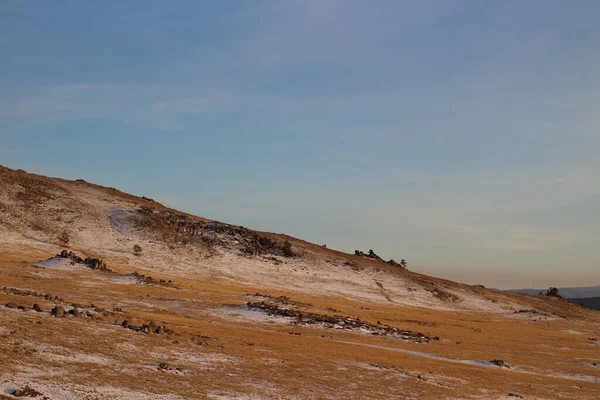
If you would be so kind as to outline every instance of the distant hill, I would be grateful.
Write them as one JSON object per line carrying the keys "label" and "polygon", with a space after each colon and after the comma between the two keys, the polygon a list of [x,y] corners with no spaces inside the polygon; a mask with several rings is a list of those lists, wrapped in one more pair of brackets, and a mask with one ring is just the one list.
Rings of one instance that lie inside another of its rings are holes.
{"label": "distant hill", "polygon": [[[579,287],[563,288],[559,288],[559,294],[564,297],[570,299],[582,299],[589,298],[600,297],[600,286],[591,286],[589,287]],[[537,295],[541,292],[546,294],[547,288],[543,289],[517,289],[505,290],[511,292],[516,292],[529,294],[533,295]]]}
{"label": "distant hill", "polygon": [[583,298],[569,299],[570,301],[581,305],[588,308],[600,311],[600,297],[593,297],[589,298]]}

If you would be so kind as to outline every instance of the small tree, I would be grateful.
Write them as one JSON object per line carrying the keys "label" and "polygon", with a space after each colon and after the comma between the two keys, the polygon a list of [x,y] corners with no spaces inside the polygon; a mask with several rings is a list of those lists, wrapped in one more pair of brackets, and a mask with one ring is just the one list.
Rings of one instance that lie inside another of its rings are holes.
{"label": "small tree", "polygon": [[400,264],[403,268],[407,268],[407,261],[404,259],[402,259],[400,263]]}
{"label": "small tree", "polygon": [[59,242],[62,246],[67,247],[70,241],[70,237],[67,231],[63,231],[59,234],[58,239]]}
{"label": "small tree", "polygon": [[133,247],[134,255],[138,256],[140,255],[142,251],[142,247],[138,244],[135,244]]}
{"label": "small tree", "polygon": [[563,297],[559,295],[558,290],[556,287],[551,287],[547,290],[546,295],[546,296],[553,297],[559,297],[557,298]]}

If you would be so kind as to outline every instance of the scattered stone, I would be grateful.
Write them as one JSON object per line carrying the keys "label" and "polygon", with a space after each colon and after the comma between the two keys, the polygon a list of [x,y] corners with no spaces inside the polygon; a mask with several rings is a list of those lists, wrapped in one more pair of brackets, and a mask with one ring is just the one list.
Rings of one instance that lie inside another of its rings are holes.
{"label": "scattered stone", "polygon": [[525,398],[517,394],[512,393],[508,393],[508,397],[513,397],[521,399],[523,399]]}
{"label": "scattered stone", "polygon": [[169,369],[169,365],[166,363],[163,362],[159,364],[158,369],[161,370],[167,370]]}
{"label": "scattered stone", "polygon": [[26,386],[22,389],[18,389],[13,392],[12,393],[13,396],[18,397],[33,397],[42,396],[43,394],[32,388],[28,386]]}
{"label": "scattered stone", "polygon": [[40,298],[52,301],[59,301],[63,302],[65,301],[57,296],[53,296],[49,294],[46,294],[28,290],[23,290],[15,288],[3,287],[3,291],[6,293],[26,297],[33,297]]}
{"label": "scattered stone", "polygon": [[63,317],[65,312],[64,308],[61,306],[56,306],[52,309],[51,314],[51,315],[57,318]]}
{"label": "scattered stone", "polygon": [[491,363],[502,368],[510,368],[510,366],[503,360],[498,359],[495,359],[490,361],[490,363]]}
{"label": "scattered stone", "polygon": [[140,283],[159,286],[175,288],[176,289],[180,289],[180,288],[173,284],[171,280],[166,281],[168,280],[160,279],[158,280],[150,276],[147,276],[136,271],[135,270],[132,274]]}
{"label": "scattered stone", "polygon": [[264,301],[258,302],[247,302],[248,309],[262,311],[272,315],[294,318],[296,325],[303,325],[322,324],[327,328],[333,329],[356,330],[360,330],[368,332],[373,335],[391,335],[399,337],[403,340],[417,342],[417,343],[428,342],[431,340],[439,340],[438,336],[433,338],[419,332],[415,332],[408,330],[401,330],[388,325],[380,326],[361,321],[360,318],[356,318],[348,316],[333,315],[324,315],[287,308],[280,307],[276,304]]}

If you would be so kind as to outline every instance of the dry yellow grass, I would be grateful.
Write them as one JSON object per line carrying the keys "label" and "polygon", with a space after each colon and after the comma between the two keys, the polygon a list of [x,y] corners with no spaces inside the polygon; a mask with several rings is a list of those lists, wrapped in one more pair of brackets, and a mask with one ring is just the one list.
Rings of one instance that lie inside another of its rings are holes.
{"label": "dry yellow grass", "polygon": [[[591,364],[600,361],[597,341],[599,321],[597,313],[549,299],[542,299],[567,318],[550,319],[422,309],[411,307],[386,306],[338,298],[295,294],[291,300],[304,303],[303,308],[314,312],[350,315],[372,323],[380,322],[441,337],[430,343],[406,343],[396,339],[319,327],[252,321],[228,312],[224,308],[238,306],[242,311],[249,294],[257,292],[277,296],[287,294],[262,287],[251,287],[216,281],[212,282],[190,279],[178,283],[182,290],[137,284],[114,283],[109,276],[100,272],[57,270],[34,268],[28,263],[3,261],[0,265],[2,286],[33,290],[59,296],[65,305],[73,302],[107,308],[121,307],[124,311],[101,321],[75,317],[53,318],[47,313],[0,308],[0,362],[3,378],[28,379],[30,384],[96,393],[96,387],[113,387],[141,393],[178,395],[187,398],[207,398],[220,394],[228,396],[246,394],[256,397],[274,398],[497,398],[512,393],[528,398],[548,398],[591,399],[598,398],[600,374]],[[175,331],[174,335],[146,334],[125,329],[115,323],[125,318],[159,321]],[[12,301],[29,309],[36,302],[48,311],[55,302],[0,292],[1,304]],[[511,365],[511,369],[465,363],[469,360],[482,362],[500,358]],[[163,361],[183,372],[161,372],[156,368]],[[197,345],[197,336],[209,336],[205,344]],[[411,351],[448,359],[428,358]],[[2,254],[4,260],[12,257]]]}
{"label": "dry yellow grass", "polygon": [[[42,177],[0,168],[0,288],[0,334],[0,392],[30,386],[52,399],[218,398],[333,399],[504,399],[511,394],[530,399],[600,399],[600,314],[557,299],[499,292],[420,275],[374,260],[338,252],[283,235],[257,232],[279,243],[289,240],[300,257],[245,257],[227,232],[217,238],[226,244],[214,247],[192,236],[186,245],[160,239],[160,235],[125,224],[140,206],[178,213],[151,201],[84,182]],[[302,324],[247,308],[247,301],[273,300],[252,294],[289,297],[293,309],[314,314],[352,316],[376,327],[387,325],[440,339],[421,343],[318,324]],[[61,261],[35,264],[58,254],[57,232],[70,231],[70,249],[82,256],[102,257],[115,273],[102,272]],[[96,316],[53,318],[49,312],[56,304],[71,310],[73,303]],[[123,319],[137,326],[154,321],[174,334],[148,334],[121,327]],[[134,271],[173,283],[177,288],[143,284],[130,274]],[[132,247],[139,242],[143,249],[141,255],[132,255]],[[4,307],[9,301],[24,306],[26,310]],[[491,365],[490,360],[503,360],[510,368]],[[535,309],[537,313],[517,313],[518,309]],[[45,312],[30,310],[36,302]],[[193,221],[209,221],[181,213]],[[23,291],[36,292],[23,297]]]}

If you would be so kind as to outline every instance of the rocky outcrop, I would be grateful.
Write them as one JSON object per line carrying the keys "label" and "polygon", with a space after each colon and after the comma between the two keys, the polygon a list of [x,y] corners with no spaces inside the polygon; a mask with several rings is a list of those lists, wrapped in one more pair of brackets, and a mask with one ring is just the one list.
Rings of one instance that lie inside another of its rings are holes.
{"label": "rocky outcrop", "polygon": [[207,221],[166,210],[161,210],[143,206],[138,211],[136,221],[138,228],[145,229],[164,240],[167,240],[182,245],[194,242],[206,245],[210,247],[238,248],[241,253],[248,256],[254,256],[266,254],[288,257],[294,257],[298,256],[297,252],[293,251],[291,243],[287,240],[282,243],[241,226],[230,225],[216,221]]}
{"label": "rocky outcrop", "polygon": [[58,255],[58,257],[72,260],[73,262],[83,264],[92,269],[101,271],[106,272],[113,272],[102,259],[89,257],[84,259],[67,250],[62,250]]}

